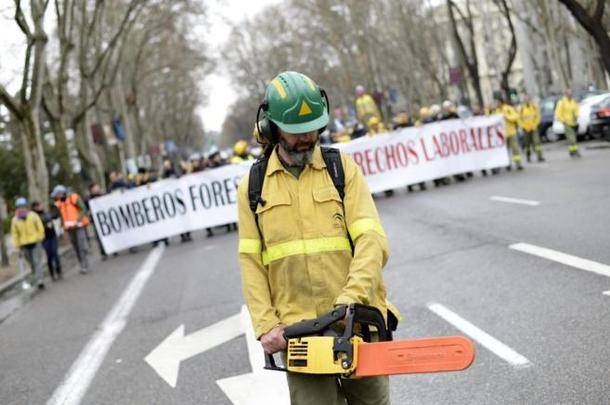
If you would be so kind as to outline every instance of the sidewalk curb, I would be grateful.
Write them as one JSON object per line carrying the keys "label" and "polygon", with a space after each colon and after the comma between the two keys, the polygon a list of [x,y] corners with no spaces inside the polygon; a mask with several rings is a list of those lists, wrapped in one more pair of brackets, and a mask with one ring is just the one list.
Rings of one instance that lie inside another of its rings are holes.
{"label": "sidewalk curb", "polygon": [[[17,284],[27,278],[30,274],[28,271],[24,274],[19,274],[8,280],[0,284],[0,295],[7,291],[11,289]],[[59,255],[62,259],[66,253],[70,251],[71,246],[64,246],[59,249]]]}

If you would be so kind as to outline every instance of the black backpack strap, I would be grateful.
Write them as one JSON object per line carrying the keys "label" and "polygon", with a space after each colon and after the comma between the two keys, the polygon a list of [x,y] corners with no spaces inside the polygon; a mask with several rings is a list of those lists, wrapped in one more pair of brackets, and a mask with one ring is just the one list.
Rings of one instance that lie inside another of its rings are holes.
{"label": "black backpack strap", "polygon": [[[327,167],[327,170],[340,197],[342,203],[344,220],[347,228],[347,219],[345,216],[345,207],[343,203],[345,195],[345,175],[343,165],[341,159],[341,155],[339,149],[327,147],[322,147],[321,150],[323,159]],[[350,234],[347,232],[348,239],[351,247],[352,255],[354,254],[354,244]]]}
{"label": "black backpack strap", "polygon": [[266,202],[262,198],[262,190],[267,166],[268,160],[268,156],[264,155],[256,161],[250,168],[249,177],[248,189],[249,205],[251,210],[255,215],[257,207],[259,203],[264,206]]}
{"label": "black backpack strap", "polygon": [[345,176],[343,167],[341,159],[340,151],[335,148],[323,147],[321,149],[323,159],[327,167],[327,170],[338,193],[342,201],[344,200],[345,192]]}

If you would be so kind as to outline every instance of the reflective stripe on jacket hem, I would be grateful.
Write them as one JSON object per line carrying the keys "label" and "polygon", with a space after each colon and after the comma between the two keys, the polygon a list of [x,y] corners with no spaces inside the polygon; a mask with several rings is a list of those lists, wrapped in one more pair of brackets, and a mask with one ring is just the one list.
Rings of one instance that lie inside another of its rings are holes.
{"label": "reflective stripe on jacket hem", "polygon": [[239,253],[256,254],[261,254],[261,241],[258,239],[239,239],[239,245],[238,249]]}

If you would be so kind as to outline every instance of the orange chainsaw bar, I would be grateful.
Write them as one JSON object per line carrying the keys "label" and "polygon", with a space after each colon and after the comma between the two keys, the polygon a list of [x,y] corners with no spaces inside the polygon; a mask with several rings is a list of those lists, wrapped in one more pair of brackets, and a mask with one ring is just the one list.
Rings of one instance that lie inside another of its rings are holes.
{"label": "orange chainsaw bar", "polygon": [[369,343],[365,342],[358,344],[358,360],[355,375],[359,377],[403,374],[426,373],[464,370],[470,366],[474,359],[474,346],[470,340],[461,336],[427,338]]}

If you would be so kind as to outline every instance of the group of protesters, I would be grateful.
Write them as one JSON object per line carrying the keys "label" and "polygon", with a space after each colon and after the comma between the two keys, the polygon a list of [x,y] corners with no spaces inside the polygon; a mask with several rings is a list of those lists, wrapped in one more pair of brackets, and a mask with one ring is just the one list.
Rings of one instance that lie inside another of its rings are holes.
{"label": "group of protesters", "polygon": [[[51,195],[53,203],[46,211],[40,202],[35,201],[30,204],[23,196],[15,200],[16,211],[11,223],[12,245],[19,250],[20,266],[27,260],[31,268],[31,284],[44,289],[43,251],[46,252],[48,270],[53,281],[63,278],[58,239],[61,232],[67,233],[77,258],[81,274],[87,273],[89,268],[89,239],[94,230],[90,231],[89,201],[105,194],[99,184],[92,183],[84,199],[77,193],[62,185],[55,186]],[[407,111],[400,111],[389,119],[384,119],[380,111],[379,104],[361,85],[355,88],[356,97],[353,107],[338,107],[333,110],[333,116],[326,131],[321,135],[320,142],[326,144],[345,142],[364,136],[373,136],[397,129],[464,117],[453,102],[449,100],[419,108],[418,114],[413,116]],[[232,156],[213,147],[206,156],[194,152],[188,160],[173,160],[168,157],[164,158],[161,171],[157,175],[142,167],[126,176],[119,172],[111,172],[108,177],[107,193],[128,192],[132,188],[149,184],[160,179],[175,178],[185,175],[253,159],[260,153],[260,148],[253,148],[251,142],[241,140],[234,144]],[[507,147],[513,162],[505,168],[510,171],[514,165],[517,170],[523,170],[522,159],[522,149],[529,163],[533,152],[539,162],[545,162],[538,130],[541,118],[538,104],[530,100],[527,94],[523,94],[521,105],[512,105],[506,98],[497,97],[492,108],[473,107],[465,116],[499,114],[504,116]],[[580,157],[575,132],[578,105],[572,97],[571,89],[567,89],[563,98],[557,103],[555,117],[564,124],[571,157]],[[438,187],[450,184],[452,180],[448,177],[433,179],[434,185]],[[453,175],[453,181],[461,182],[473,176],[471,172]],[[94,234],[103,261],[108,258],[99,237]],[[179,235],[182,243],[192,241],[191,231]],[[409,193],[416,187],[426,191],[426,182],[407,186]],[[229,232],[237,229],[237,224],[227,224],[225,229]],[[162,242],[169,246],[169,238],[164,238],[153,243],[153,247]],[[206,228],[207,236],[212,237],[214,233],[212,228]],[[501,168],[493,168],[491,174],[498,174]],[[393,196],[393,190],[387,190],[385,196]],[[482,169],[482,175],[487,176],[487,171]],[[138,248],[130,248],[131,253]]]}
{"label": "group of protesters", "polygon": [[[228,156],[214,147],[205,157],[198,153],[194,153],[187,159],[179,159],[173,160],[169,157],[164,157],[162,169],[158,175],[145,168],[139,168],[137,172],[125,176],[119,172],[111,172],[108,176],[108,185],[106,194],[98,183],[91,183],[88,188],[88,193],[83,197],[68,187],[60,184],[55,186],[51,194],[52,203],[46,208],[38,201],[29,202],[23,197],[18,197],[15,201],[15,214],[11,221],[11,238],[13,247],[18,251],[20,269],[24,272],[24,266],[27,261],[31,270],[29,278],[24,285],[45,289],[44,276],[44,252],[46,252],[46,259],[49,274],[52,281],[63,279],[62,262],[59,251],[59,239],[64,232],[68,235],[77,260],[80,273],[85,274],[89,271],[90,240],[95,238],[102,260],[106,260],[108,256],[94,227],[90,226],[94,219],[90,215],[89,204],[91,200],[109,193],[117,193],[128,192],[133,188],[149,184],[161,179],[176,178],[187,174],[194,173],[253,158],[248,152],[249,148],[247,142],[239,142],[235,146],[233,156]],[[181,243],[192,241],[191,232],[180,234]],[[153,247],[162,242],[169,246],[169,237],[153,242]],[[228,224],[224,227],[229,232],[237,229],[237,224]],[[206,228],[207,237],[214,237],[214,229]],[[136,252],[138,248],[129,248],[130,253]]]}
{"label": "group of protesters", "polygon": [[[514,167],[518,170],[523,170],[522,159],[522,152],[524,152],[528,163],[532,161],[532,154],[536,156],[538,162],[545,162],[539,131],[541,119],[540,106],[525,93],[522,94],[521,103],[511,103],[507,97],[500,95],[494,96],[494,105],[482,107],[474,106],[472,110],[459,106],[447,99],[440,104],[433,104],[419,108],[418,114],[411,114],[406,110],[399,112],[389,119],[384,120],[378,99],[367,93],[362,85],[355,88],[355,100],[353,106],[344,106],[335,108],[327,131],[321,136],[321,143],[330,144],[350,141],[363,136],[373,136],[406,127],[419,126],[439,121],[484,115],[499,114],[504,117],[508,151],[513,162],[505,168],[509,171]],[[568,88],[557,104],[555,111],[555,118],[564,124],[569,145],[568,150],[571,157],[580,158],[576,136],[576,129],[578,113],[578,104],[572,97],[572,91]],[[451,184],[451,179],[446,177],[432,180],[436,187]],[[455,181],[462,182],[474,174],[469,172],[452,176]],[[423,182],[416,185],[422,190],[426,190],[426,184]],[[491,174],[498,174],[501,168],[493,168]],[[407,191],[413,191],[415,185],[409,185]],[[388,190],[385,195],[392,195],[394,191]],[[487,176],[488,172],[482,169],[482,175]]]}
{"label": "group of protesters", "polygon": [[[28,263],[31,269],[30,281],[23,284],[36,286],[40,289],[45,289],[44,273],[43,250],[46,254],[47,264],[50,276],[53,281],[63,278],[62,266],[59,251],[59,235],[63,231],[68,234],[79,264],[80,272],[84,274],[88,272],[89,266],[88,255],[89,254],[87,228],[89,220],[85,203],[78,194],[70,191],[62,185],[56,185],[51,194],[54,203],[46,210],[41,202],[33,201],[30,205],[25,197],[18,197],[15,202],[15,214],[11,221],[11,237],[13,247],[18,250],[20,270],[23,272],[24,261]],[[60,222],[62,226],[58,226]]]}

